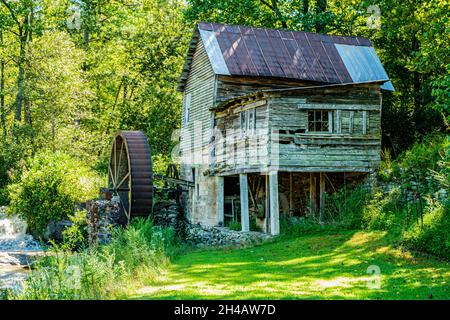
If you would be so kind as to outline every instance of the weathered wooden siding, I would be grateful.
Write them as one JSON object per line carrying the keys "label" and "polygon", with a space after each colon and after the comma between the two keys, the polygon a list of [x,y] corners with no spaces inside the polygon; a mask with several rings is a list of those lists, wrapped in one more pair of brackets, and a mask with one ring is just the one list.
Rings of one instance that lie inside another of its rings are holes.
{"label": "weathered wooden siding", "polygon": [[[368,172],[378,165],[380,160],[381,134],[380,122],[381,98],[378,86],[363,86],[350,90],[341,88],[306,90],[288,95],[277,94],[269,99],[269,121],[272,141],[279,139],[278,150],[271,148],[271,163],[279,166],[279,171],[332,172]],[[311,110],[327,110],[333,112],[333,119],[332,132],[308,133],[308,117],[307,112]]]}
{"label": "weathered wooden siding", "polygon": [[[209,141],[211,137],[211,113],[210,109],[214,102],[216,77],[211,66],[201,40],[200,40],[195,51],[190,71],[183,94],[182,125],[180,137],[180,151],[182,159],[181,170],[180,175],[182,179],[193,181],[194,178],[192,173],[195,169],[195,188],[191,188],[185,200],[186,213],[190,221],[194,223],[200,222],[207,225],[213,225],[217,223],[217,213],[215,209],[215,195],[216,191],[214,178],[202,175],[207,166]],[[188,94],[190,97],[189,121],[185,124],[185,106]]]}
{"label": "weathered wooden siding", "polygon": [[231,99],[258,91],[262,90],[279,89],[293,87],[301,87],[314,84],[313,82],[297,81],[289,81],[281,79],[271,78],[240,77],[218,76],[217,81],[217,90],[215,100],[215,105],[219,104],[230,99]]}
{"label": "weathered wooden siding", "polygon": [[[367,172],[378,166],[380,159],[381,133],[380,119],[381,111],[381,95],[378,86],[365,86],[346,88],[338,87],[334,88],[312,89],[267,94],[255,100],[238,102],[229,108],[215,113],[215,138],[210,146],[213,156],[210,160],[211,174],[237,174],[235,173],[266,171],[268,166],[277,167],[277,171],[302,172]],[[333,112],[332,132],[308,132],[308,113],[312,110],[324,110]],[[257,134],[243,137],[240,133],[240,121],[239,112],[256,107],[257,113]],[[258,143],[254,143],[257,135]]]}
{"label": "weathered wooden siding", "polygon": [[189,117],[189,122],[182,124],[180,147],[182,156],[190,152],[200,153],[207,156],[208,143],[210,138],[211,120],[211,113],[209,110],[213,104],[215,93],[215,75],[209,61],[201,40],[200,40],[194,56],[185,90],[183,93],[183,109],[182,119],[186,118],[185,111],[186,98],[190,93],[191,99]]}
{"label": "weathered wooden siding", "polygon": [[[255,102],[248,102],[216,113],[215,122],[214,139],[211,145],[211,150],[214,155],[211,159],[210,163],[210,167],[215,173],[224,175],[228,173],[253,172],[261,172],[261,166],[265,166],[268,162],[268,130],[267,101],[263,99]],[[241,135],[240,113],[247,110],[255,110],[256,120],[256,127],[253,132],[245,135]]]}

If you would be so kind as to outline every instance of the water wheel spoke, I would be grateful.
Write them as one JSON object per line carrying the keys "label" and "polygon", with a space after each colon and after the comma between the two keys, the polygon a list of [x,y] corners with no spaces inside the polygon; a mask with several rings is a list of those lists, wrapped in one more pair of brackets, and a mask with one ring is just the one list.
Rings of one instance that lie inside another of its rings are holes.
{"label": "water wheel spoke", "polygon": [[[119,154],[118,167],[120,171],[121,165],[122,154],[123,152],[124,140],[122,140],[122,141]],[[115,180],[118,180],[118,177],[119,173],[117,173],[117,179]]]}
{"label": "water wheel spoke", "polygon": [[113,189],[115,189],[115,185],[116,185],[113,172],[112,173],[111,163],[108,167],[109,171],[109,176],[111,179]]}
{"label": "water wheel spoke", "polygon": [[115,141],[114,144],[113,156],[114,158],[114,178],[116,182],[117,180],[117,174],[118,176],[117,167],[117,141]]}
{"label": "water wheel spoke", "polygon": [[130,172],[128,172],[116,186],[117,189],[121,188],[120,187],[130,175]]}

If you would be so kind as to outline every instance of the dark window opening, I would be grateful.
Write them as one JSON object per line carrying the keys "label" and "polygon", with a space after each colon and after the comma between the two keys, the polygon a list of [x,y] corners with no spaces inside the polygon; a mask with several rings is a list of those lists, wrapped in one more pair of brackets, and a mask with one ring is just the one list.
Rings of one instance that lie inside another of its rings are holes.
{"label": "dark window opening", "polygon": [[331,123],[330,114],[331,116],[332,112],[320,110],[316,111],[308,111],[308,131],[311,132],[328,132],[330,131]]}

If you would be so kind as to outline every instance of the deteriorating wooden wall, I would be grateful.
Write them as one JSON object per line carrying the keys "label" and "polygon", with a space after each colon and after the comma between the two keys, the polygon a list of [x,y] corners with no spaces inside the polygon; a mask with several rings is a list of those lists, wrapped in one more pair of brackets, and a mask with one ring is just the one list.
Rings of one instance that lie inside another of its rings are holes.
{"label": "deteriorating wooden wall", "polygon": [[[214,170],[214,174],[226,175],[227,173],[256,172],[260,172],[262,166],[268,162],[268,126],[267,107],[266,100],[263,99],[255,101],[248,101],[222,111],[215,114],[215,120],[214,139],[211,145],[211,152],[214,156],[210,158],[210,168]],[[253,111],[256,118],[255,126],[251,132],[243,133],[241,130],[241,120],[240,113],[247,111]]]}
{"label": "deteriorating wooden wall", "polygon": [[[292,92],[288,95],[278,94],[271,96],[268,104],[271,139],[279,139],[279,151],[271,150],[271,158],[273,164],[278,161],[279,171],[330,172],[368,172],[378,166],[380,160],[381,132],[380,118],[381,114],[381,94],[378,86],[369,85],[357,87],[340,87]],[[308,132],[308,112],[312,110],[322,110],[331,111],[333,116],[332,132]]]}
{"label": "deteriorating wooden wall", "polygon": [[289,81],[275,78],[249,77],[242,77],[218,76],[217,81],[217,90],[215,100],[215,105],[219,104],[228,100],[248,94],[263,90],[278,89],[309,86],[314,85],[314,82],[298,81]]}
{"label": "deteriorating wooden wall", "polygon": [[[215,134],[210,147],[214,156],[210,158],[210,173],[223,175],[247,172],[265,172],[268,166],[279,171],[298,172],[369,172],[379,165],[380,158],[381,136],[381,93],[378,85],[366,85],[362,86],[335,87],[295,90],[287,92],[267,93],[261,96],[237,101],[228,108],[215,113]],[[330,132],[309,132],[308,127],[308,112],[312,110],[323,110],[330,112],[333,118]],[[253,108],[256,110],[256,135],[241,135],[240,113]],[[258,143],[254,143],[257,136]]]}
{"label": "deteriorating wooden wall", "polygon": [[204,49],[202,41],[200,40],[195,51],[192,64],[183,95],[183,110],[182,119],[186,119],[186,103],[190,94],[189,122],[182,121],[182,125],[180,137],[180,151],[182,159],[181,171],[180,175],[182,179],[193,181],[194,179],[192,172],[195,170],[195,188],[191,188],[189,194],[185,199],[186,214],[192,223],[200,222],[212,225],[216,223],[215,196],[215,185],[213,182],[214,178],[208,176],[204,176],[203,173],[207,168],[208,152],[209,142],[211,135],[211,113],[209,110],[212,106],[214,102],[216,77],[211,66],[207,55]]}

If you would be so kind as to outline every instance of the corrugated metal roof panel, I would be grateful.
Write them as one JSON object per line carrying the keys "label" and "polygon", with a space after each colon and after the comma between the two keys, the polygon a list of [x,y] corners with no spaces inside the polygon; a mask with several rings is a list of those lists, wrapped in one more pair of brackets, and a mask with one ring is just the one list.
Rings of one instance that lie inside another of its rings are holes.
{"label": "corrugated metal roof panel", "polygon": [[226,64],[218,43],[216,38],[214,32],[200,29],[200,33],[204,46],[206,52],[208,56],[214,71],[216,74],[231,75]]}
{"label": "corrugated metal roof panel", "polygon": [[[216,23],[199,23],[194,35],[180,82],[179,88],[183,89],[188,75],[193,54],[196,36],[200,33],[213,68],[216,74],[236,76],[251,76],[272,77],[308,81],[327,84],[361,82],[389,79],[368,38],[359,37],[348,37],[296,31],[269,29],[227,25]],[[391,84],[386,84],[382,87],[388,90],[393,89]]]}
{"label": "corrugated metal roof panel", "polygon": [[[373,47],[338,44],[334,44],[351,77],[353,82],[364,82],[382,80],[388,81],[389,78],[380,61]],[[383,89],[389,90],[389,89],[393,90],[392,82],[391,84],[385,85]]]}

